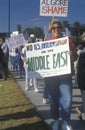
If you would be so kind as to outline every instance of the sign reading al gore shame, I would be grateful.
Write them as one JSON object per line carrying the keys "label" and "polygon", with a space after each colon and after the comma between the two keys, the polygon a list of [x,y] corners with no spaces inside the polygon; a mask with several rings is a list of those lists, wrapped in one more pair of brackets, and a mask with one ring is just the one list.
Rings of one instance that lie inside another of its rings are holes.
{"label": "sign reading al gore shame", "polygon": [[66,17],[68,13],[68,0],[40,0],[40,16],[59,16]]}

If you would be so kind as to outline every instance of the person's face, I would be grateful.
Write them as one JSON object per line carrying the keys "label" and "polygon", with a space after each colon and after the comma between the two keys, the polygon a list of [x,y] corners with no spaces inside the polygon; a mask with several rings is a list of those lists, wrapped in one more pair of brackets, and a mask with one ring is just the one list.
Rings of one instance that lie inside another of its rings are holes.
{"label": "person's face", "polygon": [[52,35],[55,37],[60,37],[61,35],[62,30],[58,23],[55,23],[52,28]]}
{"label": "person's face", "polygon": [[3,39],[1,37],[0,39],[0,44],[4,43],[3,42]]}

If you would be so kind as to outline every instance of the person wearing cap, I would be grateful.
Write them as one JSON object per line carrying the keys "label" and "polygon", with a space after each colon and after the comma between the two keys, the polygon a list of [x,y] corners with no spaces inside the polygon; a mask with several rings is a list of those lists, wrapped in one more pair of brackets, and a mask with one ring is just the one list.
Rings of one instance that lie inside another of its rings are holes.
{"label": "person wearing cap", "polygon": [[77,79],[78,87],[81,91],[82,101],[82,105],[80,105],[80,106],[75,108],[75,110],[77,113],[79,118],[82,120],[82,113],[85,113],[85,32],[84,32],[81,37],[81,41],[80,45],[78,49],[78,54],[77,69]]}
{"label": "person wearing cap", "polygon": [[[61,111],[62,125],[61,123],[62,130],[73,130],[71,126],[70,117],[71,113],[72,101],[72,74],[67,74],[65,75],[49,77],[45,78],[45,84],[48,89],[49,93],[50,106],[52,117],[54,120],[53,127],[52,125],[52,130],[58,130],[60,125],[59,124],[59,118],[60,116],[59,111],[59,107],[61,107]],[[55,20],[53,21],[49,24],[48,29],[52,35],[48,40],[51,40],[60,38],[64,37],[62,36],[62,32],[63,28],[61,22],[59,20]],[[71,67],[73,72],[75,70],[73,70],[74,68],[73,64],[74,62],[77,58],[77,53],[76,48],[71,38],[69,38],[69,41],[70,49],[69,53],[71,57]]]}

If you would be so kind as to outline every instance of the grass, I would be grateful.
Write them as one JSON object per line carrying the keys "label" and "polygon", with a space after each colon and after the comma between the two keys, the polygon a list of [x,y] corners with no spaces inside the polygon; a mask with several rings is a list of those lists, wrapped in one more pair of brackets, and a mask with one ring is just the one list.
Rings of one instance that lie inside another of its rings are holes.
{"label": "grass", "polygon": [[18,85],[12,77],[11,74],[8,79],[5,81],[2,80],[4,79],[0,79],[0,84],[3,86],[0,86],[0,130],[48,130],[48,128],[44,121],[39,117],[36,110],[28,99],[22,91]]}

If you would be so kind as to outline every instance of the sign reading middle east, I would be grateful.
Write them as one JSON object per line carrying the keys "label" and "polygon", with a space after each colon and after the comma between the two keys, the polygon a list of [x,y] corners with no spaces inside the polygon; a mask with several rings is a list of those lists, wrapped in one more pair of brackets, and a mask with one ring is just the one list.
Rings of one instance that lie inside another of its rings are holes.
{"label": "sign reading middle east", "polygon": [[40,15],[43,16],[62,16],[66,17],[68,13],[68,0],[40,0]]}
{"label": "sign reading middle east", "polygon": [[27,46],[27,50],[26,55],[28,59],[29,72],[28,73],[30,78],[36,77],[38,78],[43,77],[41,78],[45,77],[48,77],[60,75],[69,74],[71,73],[71,67],[69,51],[69,42],[68,37],[62,37],[64,38],[60,38],[55,40],[51,40],[43,42],[32,43]]}

